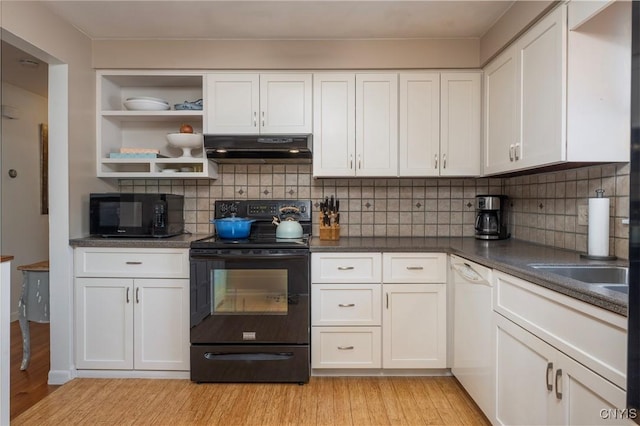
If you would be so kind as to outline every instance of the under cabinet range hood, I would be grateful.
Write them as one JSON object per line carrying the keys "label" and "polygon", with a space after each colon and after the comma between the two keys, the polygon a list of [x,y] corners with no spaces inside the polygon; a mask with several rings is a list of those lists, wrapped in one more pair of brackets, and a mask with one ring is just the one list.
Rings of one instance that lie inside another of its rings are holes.
{"label": "under cabinet range hood", "polygon": [[311,163],[312,157],[312,134],[294,135],[220,135],[204,134],[204,145],[207,157],[219,163]]}

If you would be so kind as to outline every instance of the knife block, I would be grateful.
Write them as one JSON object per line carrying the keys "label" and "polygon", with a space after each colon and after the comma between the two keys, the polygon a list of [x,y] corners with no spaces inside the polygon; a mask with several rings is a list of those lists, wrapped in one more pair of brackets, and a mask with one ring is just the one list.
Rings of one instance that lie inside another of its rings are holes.
{"label": "knife block", "polygon": [[322,219],[324,215],[320,214],[319,235],[320,240],[336,241],[340,239],[340,225],[335,223],[330,226],[324,225]]}

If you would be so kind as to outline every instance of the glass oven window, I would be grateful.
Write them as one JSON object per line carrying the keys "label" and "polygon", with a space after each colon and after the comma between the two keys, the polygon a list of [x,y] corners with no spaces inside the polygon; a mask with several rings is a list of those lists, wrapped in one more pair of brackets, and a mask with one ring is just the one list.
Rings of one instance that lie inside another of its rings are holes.
{"label": "glass oven window", "polygon": [[212,314],[245,314],[286,315],[288,311],[288,296],[287,292],[288,274],[287,269],[217,269],[212,271],[212,282],[213,286],[212,297]]}

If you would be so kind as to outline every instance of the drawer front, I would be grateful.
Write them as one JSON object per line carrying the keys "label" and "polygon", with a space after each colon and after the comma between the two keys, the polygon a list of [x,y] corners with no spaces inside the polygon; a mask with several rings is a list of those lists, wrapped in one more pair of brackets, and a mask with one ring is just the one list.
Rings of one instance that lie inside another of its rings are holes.
{"label": "drawer front", "polygon": [[312,284],[312,326],[355,325],[381,325],[381,284]]}
{"label": "drawer front", "polygon": [[120,277],[169,278],[189,278],[189,262],[188,249],[166,249],[162,248],[154,249],[97,248],[80,248],[75,250],[74,262],[75,276],[80,277]]}
{"label": "drawer front", "polygon": [[382,278],[381,253],[312,253],[312,283],[380,283]]}
{"label": "drawer front", "polygon": [[312,368],[381,368],[381,332],[380,327],[312,327]]}
{"label": "drawer front", "polygon": [[495,270],[494,277],[497,290],[494,294],[494,310],[620,387],[626,390],[626,361],[627,345],[626,318],[594,306]]}
{"label": "drawer front", "polygon": [[386,283],[442,283],[446,282],[446,254],[442,253],[384,253],[383,258],[383,281]]}

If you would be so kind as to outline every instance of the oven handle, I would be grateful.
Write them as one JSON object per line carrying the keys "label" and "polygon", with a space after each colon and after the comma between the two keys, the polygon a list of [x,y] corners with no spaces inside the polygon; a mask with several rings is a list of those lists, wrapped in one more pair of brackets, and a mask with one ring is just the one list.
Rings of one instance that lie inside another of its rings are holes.
{"label": "oven handle", "polygon": [[297,255],[287,254],[280,254],[276,253],[268,255],[259,255],[249,253],[245,254],[239,254],[235,255],[231,254],[219,255],[210,255],[202,254],[190,255],[191,259],[196,260],[236,260],[240,259],[263,260],[272,260],[276,257],[278,260],[285,259],[283,260],[294,259],[306,259],[308,256],[308,254]]}
{"label": "oven handle", "polygon": [[271,361],[288,360],[293,357],[293,352],[287,352],[269,353],[265,352],[251,353],[237,353],[215,352],[205,352],[204,357],[209,360],[216,360],[223,361],[221,360],[242,361],[266,361],[273,360]]}

